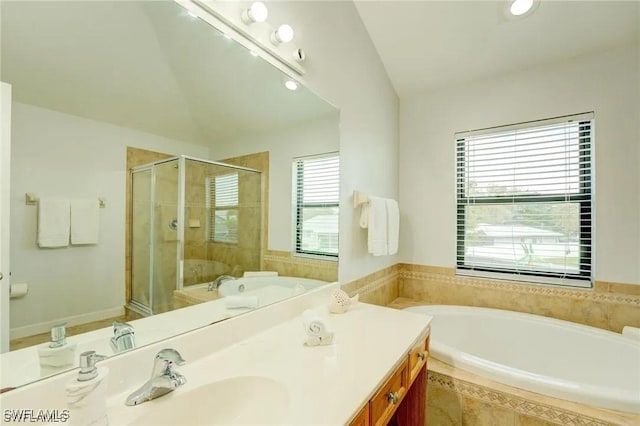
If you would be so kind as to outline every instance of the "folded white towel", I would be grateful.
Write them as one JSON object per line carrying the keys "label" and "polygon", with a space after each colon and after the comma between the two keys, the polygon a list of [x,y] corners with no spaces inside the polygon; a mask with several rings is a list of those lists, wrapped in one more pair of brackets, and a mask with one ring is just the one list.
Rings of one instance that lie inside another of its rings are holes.
{"label": "folded white towel", "polygon": [[44,248],[65,247],[69,245],[70,223],[70,203],[68,199],[43,197],[38,201],[38,246]]}
{"label": "folded white towel", "polygon": [[327,321],[320,317],[315,311],[311,310],[305,310],[303,313],[303,323],[306,334],[309,336],[323,337],[333,333]]}
{"label": "folded white towel", "polygon": [[307,336],[306,342],[305,342],[307,346],[314,346],[329,345],[333,343],[334,337],[334,333],[332,332],[324,336]]}
{"label": "folded white towel", "polygon": [[94,244],[98,244],[99,226],[99,202],[95,199],[77,199],[71,201],[71,242],[73,245]]}
{"label": "folded white towel", "polygon": [[368,233],[368,252],[375,256],[386,255],[388,252],[387,225],[387,216],[386,199],[375,197],[369,197]]}
{"label": "folded white towel", "polygon": [[244,278],[261,277],[271,277],[278,276],[278,272],[274,271],[245,271],[243,275]]}
{"label": "folded white towel", "polygon": [[387,243],[388,247],[387,254],[392,255],[396,254],[398,250],[399,236],[399,207],[397,201],[390,199],[386,199],[387,219]]}
{"label": "folded white towel", "polygon": [[253,308],[259,308],[259,300],[258,296],[228,296],[223,300],[225,300],[227,309]]}

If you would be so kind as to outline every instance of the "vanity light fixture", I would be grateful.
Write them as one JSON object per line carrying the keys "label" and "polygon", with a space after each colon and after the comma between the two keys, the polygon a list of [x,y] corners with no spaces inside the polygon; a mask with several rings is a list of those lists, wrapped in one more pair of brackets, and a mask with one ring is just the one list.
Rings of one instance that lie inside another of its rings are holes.
{"label": "vanity light fixture", "polygon": [[276,45],[289,42],[293,40],[294,34],[293,28],[289,25],[285,24],[281,24],[272,34],[271,37],[271,41]]}
{"label": "vanity light fixture", "polygon": [[287,89],[291,91],[295,91],[299,87],[298,83],[295,80],[289,79],[287,80],[286,80],[284,84]]}
{"label": "vanity light fixture", "polygon": [[253,2],[250,7],[243,10],[241,16],[243,22],[248,25],[259,22],[265,22],[268,16],[268,10],[266,6],[263,2]]}
{"label": "vanity light fixture", "polygon": [[521,16],[525,14],[531,10],[534,4],[534,0],[513,0],[509,9],[510,13],[515,16]]}

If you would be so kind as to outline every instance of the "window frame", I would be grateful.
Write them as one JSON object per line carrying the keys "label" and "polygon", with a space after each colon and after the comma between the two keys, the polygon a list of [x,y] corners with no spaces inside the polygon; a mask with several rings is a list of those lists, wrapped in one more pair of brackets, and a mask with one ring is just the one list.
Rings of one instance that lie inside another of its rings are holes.
{"label": "window frame", "polygon": [[[236,211],[236,217],[239,217],[240,206],[239,205],[239,187],[240,177],[238,173],[226,173],[209,176],[206,179],[207,201],[208,214],[207,219],[209,228],[207,230],[207,241],[223,244],[238,245],[238,236],[236,231],[235,240],[226,239],[222,240],[215,237],[216,229],[216,213],[219,211]],[[211,195],[216,193],[216,179],[221,177],[233,175],[237,175],[237,193],[238,201],[235,205],[223,206],[217,206],[216,197]]]}
{"label": "window frame", "polygon": [[305,203],[303,199],[304,191],[298,186],[303,181],[305,161],[327,158],[338,158],[338,173],[337,180],[339,186],[339,152],[334,152],[320,155],[294,158],[293,163],[294,176],[293,177],[293,229],[294,233],[293,238],[293,249],[292,254],[297,257],[302,257],[317,258],[323,260],[334,261],[338,261],[339,253],[331,253],[322,251],[305,249],[302,248],[303,238],[303,217],[305,208],[337,208],[339,212],[339,199],[335,202],[309,202]]}
{"label": "window frame", "polygon": [[[592,112],[553,118],[459,133],[455,134],[456,164],[456,274],[461,275],[565,286],[569,287],[592,288],[594,277],[594,222],[595,202],[594,179],[595,173],[594,160],[595,114]],[[497,205],[525,203],[544,203],[546,202],[579,203],[579,273],[521,270],[517,269],[469,265],[465,264],[466,250],[466,231],[467,207],[474,205]],[[465,144],[468,137],[474,135],[489,135],[510,130],[529,129],[563,122],[579,122],[578,142],[579,186],[580,192],[572,195],[565,192],[547,195],[520,195],[514,194],[495,196],[469,196],[465,195],[467,166]],[[587,227],[582,226],[584,219],[591,225]]]}

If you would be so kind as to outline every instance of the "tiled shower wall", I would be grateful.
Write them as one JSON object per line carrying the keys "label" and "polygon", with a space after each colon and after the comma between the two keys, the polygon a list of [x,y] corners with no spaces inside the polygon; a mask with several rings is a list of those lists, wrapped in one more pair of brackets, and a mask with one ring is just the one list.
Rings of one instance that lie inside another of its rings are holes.
{"label": "tiled shower wall", "polygon": [[640,327],[640,285],[596,281],[594,289],[575,289],[538,285],[534,285],[487,279],[479,279],[456,276],[454,269],[421,265],[398,264],[344,285],[343,289],[351,294],[360,293],[363,301],[383,305],[387,305],[399,297],[411,299],[419,304],[445,304],[474,306],[513,310],[566,320],[610,330],[619,333],[625,325]]}

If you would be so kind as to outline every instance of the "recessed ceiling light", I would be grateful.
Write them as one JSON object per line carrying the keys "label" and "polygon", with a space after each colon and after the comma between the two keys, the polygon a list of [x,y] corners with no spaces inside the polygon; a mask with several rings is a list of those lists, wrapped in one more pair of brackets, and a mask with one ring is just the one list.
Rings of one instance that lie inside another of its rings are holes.
{"label": "recessed ceiling light", "polygon": [[290,79],[285,81],[285,87],[290,90],[293,91],[297,90],[298,86],[298,83],[295,81]]}
{"label": "recessed ceiling light", "polygon": [[513,1],[510,7],[510,11],[512,15],[516,16],[520,16],[525,14],[530,11],[533,5],[533,0],[513,0]]}

